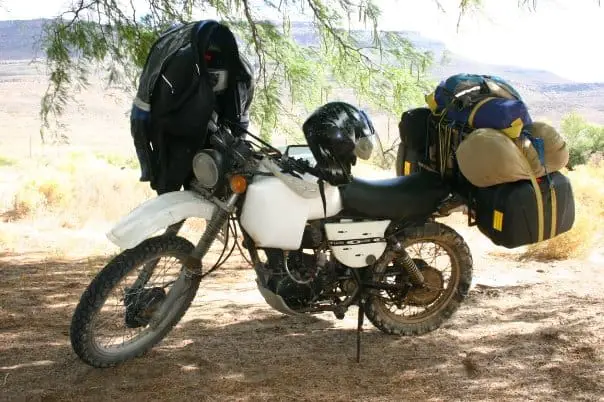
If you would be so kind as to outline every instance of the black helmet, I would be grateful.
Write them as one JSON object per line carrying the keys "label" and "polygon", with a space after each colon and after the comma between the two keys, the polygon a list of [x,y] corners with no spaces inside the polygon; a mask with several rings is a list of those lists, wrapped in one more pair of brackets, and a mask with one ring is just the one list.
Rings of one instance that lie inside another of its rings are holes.
{"label": "black helmet", "polygon": [[350,173],[351,166],[355,165],[357,156],[363,159],[368,159],[371,155],[375,130],[371,120],[365,112],[345,102],[329,102],[316,109],[304,123],[302,128],[307,142],[317,162],[317,167],[342,171],[347,177]]}

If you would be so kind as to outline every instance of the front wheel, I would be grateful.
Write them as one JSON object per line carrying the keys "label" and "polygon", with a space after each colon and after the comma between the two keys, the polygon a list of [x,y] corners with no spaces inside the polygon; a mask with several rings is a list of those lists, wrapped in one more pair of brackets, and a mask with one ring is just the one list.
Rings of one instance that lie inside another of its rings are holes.
{"label": "front wheel", "polygon": [[[110,367],[143,354],[164,338],[167,334],[178,322],[192,303],[200,283],[200,275],[192,275],[182,265],[194,248],[193,244],[184,238],[173,236],[161,236],[148,239],[134,248],[122,252],[107,264],[89,285],[83,294],[72,318],[70,333],[71,343],[74,351],[84,362],[94,367]],[[156,314],[168,298],[174,301],[170,308],[162,314]],[[178,279],[179,293],[169,297]]]}
{"label": "front wheel", "polygon": [[[432,223],[438,230],[425,231],[423,226],[415,228],[410,235],[400,241],[403,247],[423,274],[425,287],[419,288],[412,288],[406,293],[380,291],[371,295],[366,302],[366,315],[373,325],[385,333],[400,335],[421,335],[436,329],[455,312],[468,293],[472,279],[473,263],[470,251],[465,241],[455,230],[441,223]],[[385,283],[401,283],[409,280],[399,258],[395,257],[385,269],[373,273],[373,281]]]}

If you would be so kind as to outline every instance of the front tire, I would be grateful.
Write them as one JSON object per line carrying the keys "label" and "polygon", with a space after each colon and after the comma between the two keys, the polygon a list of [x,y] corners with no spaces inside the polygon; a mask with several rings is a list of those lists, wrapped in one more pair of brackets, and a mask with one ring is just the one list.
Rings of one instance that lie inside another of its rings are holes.
{"label": "front tire", "polygon": [[[144,328],[139,336],[119,346],[110,348],[102,346],[96,336],[97,330],[95,326],[98,317],[111,292],[119,287],[119,283],[138,267],[144,265],[143,272],[138,275],[135,283],[140,280],[141,275],[148,275],[145,270],[151,265],[152,275],[159,265],[158,261],[163,257],[172,257],[180,264],[179,273],[183,270],[182,265],[195,246],[186,239],[176,236],[161,236],[148,239],[134,248],[122,252],[105,266],[89,285],[83,294],[72,318],[70,333],[72,348],[83,361],[91,366],[100,368],[114,366],[125,361],[142,355],[163,339],[182,317],[192,302],[198,289],[201,279],[200,275],[187,275],[187,285],[181,297],[177,299],[173,307],[162,317],[155,328],[151,328],[142,316],[141,310],[150,306],[158,308],[156,300],[165,300],[165,282],[160,286],[150,289],[148,284],[149,278],[144,279],[145,288],[139,289],[134,297],[128,298],[134,294],[127,294],[133,287],[124,287],[122,302],[118,299],[115,306],[124,304],[126,312],[118,321],[130,332],[138,328]],[[144,299],[144,306],[131,307],[137,303],[143,303],[138,299]],[[161,297],[151,298],[150,294],[156,295],[159,293]],[[117,329],[117,324],[110,329]],[[138,316],[133,319],[128,316]]]}
{"label": "front tire", "polygon": [[[405,249],[420,243],[432,243],[446,251],[451,260],[451,274],[446,287],[437,294],[430,290],[423,293],[407,294],[406,298],[393,302],[401,306],[406,305],[404,310],[410,307],[417,308],[418,305],[425,304],[426,310],[409,317],[394,313],[387,305],[390,300],[382,295],[372,294],[367,300],[365,314],[372,324],[386,334],[409,336],[425,334],[438,328],[456,311],[467,295],[472,281],[473,262],[469,247],[461,236],[453,229],[441,223],[433,223],[438,229],[436,235],[429,233],[421,226],[414,229],[412,234],[401,240],[401,244]],[[436,269],[425,263],[422,270],[426,270],[425,278],[435,278],[435,282],[444,284],[444,279],[439,279]],[[385,272],[373,272],[374,281],[383,281],[387,278]],[[423,261],[424,256],[415,257],[410,255],[415,261]]]}

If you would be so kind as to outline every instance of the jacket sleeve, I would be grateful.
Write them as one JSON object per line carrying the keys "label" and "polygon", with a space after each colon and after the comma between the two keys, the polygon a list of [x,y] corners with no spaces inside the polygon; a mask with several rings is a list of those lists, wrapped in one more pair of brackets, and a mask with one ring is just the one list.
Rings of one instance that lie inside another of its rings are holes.
{"label": "jacket sleeve", "polygon": [[248,129],[249,125],[249,114],[255,91],[255,82],[251,63],[242,55],[240,55],[241,68],[237,83],[241,110],[239,122],[243,128]]}
{"label": "jacket sleeve", "polygon": [[241,105],[240,124],[243,128],[248,129],[249,125],[249,118],[250,108],[253,98],[254,93],[254,89],[253,84],[250,84],[243,82],[238,83]]}
{"label": "jacket sleeve", "polygon": [[131,132],[138,161],[140,166],[141,172],[140,182],[152,181],[153,175],[151,150],[148,133],[149,127],[150,112],[140,108],[136,105],[133,105],[131,111],[130,119],[131,127]]}

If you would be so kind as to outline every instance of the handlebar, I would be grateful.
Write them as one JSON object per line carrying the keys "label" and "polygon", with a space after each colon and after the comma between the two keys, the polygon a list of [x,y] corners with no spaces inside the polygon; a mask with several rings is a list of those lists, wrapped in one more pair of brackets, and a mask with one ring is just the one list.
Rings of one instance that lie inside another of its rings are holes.
{"label": "handlebar", "polygon": [[[209,126],[211,134],[210,143],[220,151],[231,156],[238,167],[250,171],[255,171],[261,159],[268,157],[282,169],[286,172],[294,172],[300,174],[310,174],[316,177],[330,182],[335,181],[341,181],[337,173],[328,169],[311,166],[310,162],[302,158],[296,158],[284,155],[278,150],[268,144],[267,149],[262,149],[259,151],[254,150],[250,142],[238,136],[233,135],[231,131],[222,124],[218,125],[212,120]],[[256,137],[248,132],[251,136]]]}
{"label": "handlebar", "polygon": [[220,151],[231,156],[237,165],[243,167],[254,157],[254,151],[249,143],[239,137],[234,136],[230,131],[223,128],[216,127],[216,129],[211,131],[212,133],[210,137],[210,144]]}

